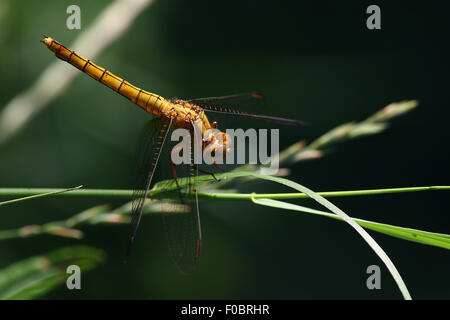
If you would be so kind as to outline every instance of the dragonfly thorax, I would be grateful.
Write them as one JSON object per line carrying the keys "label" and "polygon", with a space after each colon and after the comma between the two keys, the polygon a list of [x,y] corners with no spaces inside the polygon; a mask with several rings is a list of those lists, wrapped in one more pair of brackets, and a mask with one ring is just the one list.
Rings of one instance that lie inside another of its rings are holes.
{"label": "dragonfly thorax", "polygon": [[210,123],[203,109],[199,106],[180,99],[176,99],[171,102],[172,106],[167,114],[175,121],[175,126],[179,128],[193,129],[193,126],[196,126],[202,134],[202,147],[203,151],[213,155],[218,152],[221,152],[224,156],[231,151],[230,145],[231,143],[231,137],[227,134],[219,130],[218,127],[217,122]]}
{"label": "dragonfly thorax", "polygon": [[175,99],[170,102],[165,110],[162,110],[163,116],[173,119],[176,127],[181,128],[192,129],[194,123],[201,122],[201,129],[202,133],[212,128],[212,127],[202,108],[194,104],[185,101],[180,99]]}

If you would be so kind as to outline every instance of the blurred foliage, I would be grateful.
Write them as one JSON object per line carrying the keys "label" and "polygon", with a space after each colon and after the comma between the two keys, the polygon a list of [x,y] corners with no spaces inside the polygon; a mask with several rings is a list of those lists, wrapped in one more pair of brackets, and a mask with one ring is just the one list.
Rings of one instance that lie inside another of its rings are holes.
{"label": "blurred foliage", "polygon": [[96,267],[105,261],[106,256],[103,250],[98,249],[86,246],[72,246],[58,249],[46,254],[32,257],[13,264],[5,268],[0,270],[0,299],[31,299],[40,297],[53,289],[66,283],[66,280],[68,276],[67,267],[71,265],[77,265],[80,269],[84,278],[84,272]]}

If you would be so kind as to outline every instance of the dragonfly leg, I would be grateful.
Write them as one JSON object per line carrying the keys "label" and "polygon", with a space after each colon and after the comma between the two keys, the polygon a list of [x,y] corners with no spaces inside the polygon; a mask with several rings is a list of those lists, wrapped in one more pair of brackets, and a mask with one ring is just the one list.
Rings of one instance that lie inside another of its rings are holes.
{"label": "dragonfly leg", "polygon": [[[179,185],[176,172],[175,165],[172,161],[172,156],[170,160],[171,170],[172,174],[176,184],[178,193],[181,201],[183,203],[181,192],[181,189]],[[172,153],[176,151],[177,150],[173,150]]]}
{"label": "dragonfly leg", "polygon": [[213,162],[213,165],[217,168],[223,172],[226,171],[221,167],[215,162]]}
{"label": "dragonfly leg", "polygon": [[197,167],[197,169],[198,171],[212,176],[216,182],[219,182],[220,180],[216,178],[216,175],[215,177],[214,173],[203,170]]}

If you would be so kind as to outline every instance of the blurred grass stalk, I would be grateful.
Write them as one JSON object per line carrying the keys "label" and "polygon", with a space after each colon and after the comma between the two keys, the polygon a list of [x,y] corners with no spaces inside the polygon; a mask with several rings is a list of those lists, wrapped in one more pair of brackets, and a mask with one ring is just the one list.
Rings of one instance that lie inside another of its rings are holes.
{"label": "blurred grass stalk", "polygon": [[346,123],[339,126],[326,133],[307,145],[304,141],[295,144],[281,152],[279,156],[280,165],[288,166],[300,161],[322,157],[326,148],[337,143],[343,142],[357,138],[370,135],[377,134],[385,130],[390,124],[387,122],[398,116],[405,114],[418,106],[418,100],[411,100],[399,102],[391,103],[368,118],[358,123],[352,122]]}
{"label": "blurred grass stalk", "polygon": [[106,260],[106,253],[102,250],[93,247],[85,246],[73,246],[60,248],[51,252],[22,260],[0,270],[0,300],[32,299],[37,298],[49,292],[55,288],[64,285],[68,276],[67,271],[67,266],[76,265],[84,272],[97,267]]}
{"label": "blurred grass stalk", "polygon": [[[36,115],[46,107],[49,103],[63,92],[77,75],[82,74],[75,68],[67,69],[63,61],[55,61],[48,67],[43,72],[34,84],[11,100],[0,112],[0,144],[5,142],[16,134]],[[77,51],[81,51],[85,55],[93,59],[114,41],[132,24],[135,19],[145,8],[151,4],[155,0],[116,0],[105,8],[91,25],[83,31],[71,46]],[[49,32],[49,30],[42,30],[42,32]],[[40,39],[36,39],[38,44]]]}
{"label": "blurred grass stalk", "polygon": [[[361,122],[351,122],[340,125],[334,128],[308,144],[304,140],[297,142],[280,152],[278,156],[278,171],[277,175],[281,176],[285,176],[289,175],[290,171],[287,167],[301,161],[317,159],[324,156],[328,148],[336,144],[371,135],[377,134],[387,129],[389,125],[389,121],[412,110],[418,106],[418,100],[408,100],[404,101],[391,103]],[[263,166],[249,164],[238,167],[232,171],[238,172],[246,171],[259,172]],[[217,189],[226,188],[229,182],[225,181],[220,181],[213,186]],[[272,155],[271,161],[277,161]],[[252,179],[252,177],[248,177],[244,179]]]}
{"label": "blurred grass stalk", "polygon": [[[79,213],[65,220],[48,222],[42,225],[29,225],[14,229],[4,230],[0,231],[0,240],[5,240],[19,238],[24,238],[47,234],[66,238],[81,239],[84,235],[82,231],[76,228],[86,224],[90,225],[105,224],[128,224],[131,220],[131,214],[132,206],[130,201],[121,206],[112,210],[109,205],[101,205],[90,208]],[[161,214],[173,212],[175,206],[178,213],[189,210],[185,205],[179,204],[170,204],[166,203],[162,200],[154,200],[148,199],[144,208],[143,214]]]}

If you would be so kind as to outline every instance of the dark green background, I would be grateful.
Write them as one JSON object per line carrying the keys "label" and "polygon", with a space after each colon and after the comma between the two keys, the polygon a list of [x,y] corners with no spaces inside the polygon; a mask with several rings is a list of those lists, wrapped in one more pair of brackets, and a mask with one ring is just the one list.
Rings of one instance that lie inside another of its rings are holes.
{"label": "dark green background", "polygon": [[[382,12],[382,30],[370,31],[365,27],[365,10],[371,1],[164,1],[156,2],[140,15],[128,31],[94,61],[139,86],[167,97],[203,97],[253,91],[263,92],[267,98],[264,113],[306,120],[310,125],[305,129],[281,128],[282,148],[302,139],[310,141],[335,126],[353,120],[362,120],[389,103],[406,99],[419,99],[419,109],[394,121],[391,128],[381,134],[340,145],[324,158],[295,165],[290,178],[316,191],[437,185],[449,185],[448,14],[442,2],[418,1],[377,2]],[[81,242],[48,236],[0,242],[0,268],[32,255],[80,242],[105,249],[110,257],[105,265],[83,276],[81,292],[58,289],[46,297],[63,299],[122,298],[171,299],[175,298],[368,299],[397,299],[402,297],[387,270],[382,266],[382,290],[370,291],[365,287],[367,265],[382,263],[361,238],[345,224],[306,214],[294,214],[241,202],[201,202],[204,243],[202,260],[197,271],[189,276],[180,275],[170,259],[160,219],[145,217],[132,256],[127,264],[122,263],[127,226],[101,226],[85,228],[86,236]],[[148,119],[146,113],[84,75],[78,78],[18,135],[0,147],[0,187],[67,187],[83,184],[88,188],[131,188],[135,166],[134,154],[141,127]],[[66,6],[77,3],[81,8],[83,32],[109,1],[22,1],[2,0],[0,8],[0,108],[16,95],[32,84],[43,70],[56,59],[39,41],[45,33],[68,46],[81,32],[66,30]],[[436,232],[449,233],[448,192],[430,192],[338,199],[332,201],[352,216]],[[448,251],[371,233],[397,266],[415,299],[450,299]],[[62,199],[48,198],[0,208],[0,228],[5,229],[66,218],[84,209],[108,201],[104,199]],[[267,192],[287,191],[274,184],[256,183],[246,187],[246,191]]]}

